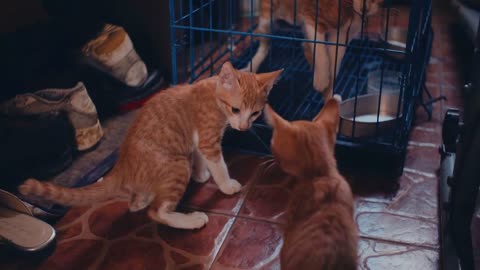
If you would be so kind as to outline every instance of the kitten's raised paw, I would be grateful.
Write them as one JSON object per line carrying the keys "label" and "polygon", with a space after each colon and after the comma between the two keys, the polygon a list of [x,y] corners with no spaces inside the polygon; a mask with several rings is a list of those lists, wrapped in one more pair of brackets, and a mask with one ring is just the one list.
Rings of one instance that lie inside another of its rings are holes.
{"label": "kitten's raised paw", "polygon": [[205,213],[201,212],[191,212],[193,213],[189,213],[188,215],[191,220],[191,224],[190,224],[192,228],[197,229],[202,227],[207,224],[209,220],[207,215]]}
{"label": "kitten's raised paw", "polygon": [[220,186],[219,187],[219,188],[224,194],[231,195],[236,193],[240,191],[242,187],[240,183],[234,179],[230,179],[230,181],[227,181]]}
{"label": "kitten's raised paw", "polygon": [[208,181],[211,175],[208,169],[206,169],[199,172],[196,172],[194,176],[192,177],[194,181],[198,182],[199,183],[203,183]]}

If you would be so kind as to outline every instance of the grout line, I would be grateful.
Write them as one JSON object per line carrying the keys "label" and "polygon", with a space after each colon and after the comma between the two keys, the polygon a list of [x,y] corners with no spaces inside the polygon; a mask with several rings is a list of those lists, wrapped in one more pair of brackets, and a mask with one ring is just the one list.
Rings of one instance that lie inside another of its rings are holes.
{"label": "grout line", "polygon": [[217,251],[213,256],[213,259],[208,267],[209,270],[212,269],[213,265],[217,262],[219,255],[223,252],[225,244],[227,241],[227,240],[231,234],[232,230],[236,223],[238,217],[234,216],[231,224],[230,227],[227,232],[220,245]]}
{"label": "grout line", "polygon": [[262,223],[266,223],[275,225],[279,225],[281,226],[285,225],[284,223],[273,221],[266,218],[262,218],[254,217],[245,216],[241,215],[243,216],[237,216],[237,218],[238,218],[251,221]]}
{"label": "grout line", "polygon": [[437,247],[429,245],[418,244],[401,242],[402,241],[389,240],[381,238],[376,238],[374,237],[361,235],[359,234],[360,239],[364,239],[371,240],[378,242],[382,242],[394,245],[400,245],[408,247],[412,247],[421,248],[432,250],[438,252],[439,252],[439,244]]}
{"label": "grout line", "polygon": [[213,259],[211,263],[208,267],[208,269],[212,269],[213,265],[217,262],[218,258],[219,255],[223,252],[224,248],[225,245],[228,239],[231,234],[232,230],[235,225],[240,213],[244,206],[244,203],[254,184],[255,184],[259,174],[259,169],[258,164],[253,174],[251,175],[249,180],[246,182],[251,182],[246,185],[246,187],[245,194],[239,200],[236,207],[239,207],[238,211],[233,215],[226,215],[232,217],[232,223],[220,245],[220,246],[215,254],[214,253]]}

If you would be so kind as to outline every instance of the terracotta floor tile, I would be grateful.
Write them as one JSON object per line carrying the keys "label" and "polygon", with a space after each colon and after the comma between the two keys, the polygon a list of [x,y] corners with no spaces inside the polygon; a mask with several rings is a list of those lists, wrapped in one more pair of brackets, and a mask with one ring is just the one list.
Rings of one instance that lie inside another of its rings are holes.
{"label": "terracotta floor tile", "polygon": [[426,245],[434,247],[438,246],[438,234],[437,230],[438,226],[437,209],[438,205],[437,198],[437,178],[409,172],[404,172],[403,176],[399,179],[399,188],[394,197],[378,196],[361,196],[356,198],[356,219],[361,235],[371,238],[400,242],[407,244]]}
{"label": "terracotta floor tile", "polygon": [[[222,194],[211,178],[206,184],[190,183],[181,207],[209,212],[209,222],[204,228],[196,230],[178,230],[154,223],[146,217],[145,212],[129,213],[125,202],[107,202],[89,207],[73,207],[56,226],[58,230],[58,245],[53,255],[41,264],[39,269],[158,269],[280,269],[279,254],[282,244],[281,224],[284,220],[286,204],[295,182],[263,158],[227,152],[225,156],[231,177],[245,185],[241,193],[231,196]],[[348,176],[356,197],[356,209],[355,216],[362,238],[359,244],[359,269],[365,270],[402,269],[410,270],[415,269],[429,270],[438,269],[439,259],[438,249],[437,184],[437,170],[441,161],[437,150],[441,140],[441,124],[446,108],[462,106],[460,87],[463,79],[457,74],[459,62],[454,53],[454,46],[450,45],[452,38],[449,25],[453,17],[444,12],[435,11],[433,17],[435,36],[430,64],[428,68],[427,85],[435,97],[443,93],[450,100],[434,104],[434,119],[427,122],[425,112],[418,108],[408,148],[404,173],[399,179],[383,179],[367,175]],[[402,16],[402,23],[407,23]]]}
{"label": "terracotta floor tile", "polygon": [[256,176],[256,180],[254,185],[248,194],[239,215],[242,216],[257,219],[267,220],[273,222],[278,222],[283,223],[285,220],[285,212],[291,192],[295,184],[295,180],[284,173],[275,164],[266,170],[261,170]]}
{"label": "terracotta floor tile", "polygon": [[[389,208],[389,211],[394,211],[403,207],[411,202],[415,203],[419,200],[426,200],[427,204],[422,206],[416,207],[406,215],[415,215],[426,211],[421,209],[431,209],[427,216],[431,218],[435,216],[432,209],[436,207],[436,196],[432,196],[437,192],[437,187],[435,186],[436,180],[435,176],[422,173],[418,173],[407,168],[399,179],[383,179],[384,182],[376,183],[368,183],[368,179],[365,177],[359,177],[354,185],[353,189],[357,202],[369,202],[386,204],[385,208]],[[379,205],[366,204],[369,207],[365,207],[360,204],[357,204],[357,210],[361,212],[366,210],[370,207],[378,209]],[[356,187],[356,185],[366,185],[371,191],[370,193],[362,192],[362,189]],[[416,191],[425,192],[426,198],[415,198],[418,194],[413,196]],[[413,195],[409,195],[411,191]]]}
{"label": "terracotta floor tile", "polygon": [[213,269],[239,268],[242,269],[279,269],[279,254],[282,243],[282,235],[278,226],[273,224],[245,219],[237,218],[212,268]]}
{"label": "terracotta floor tile", "polygon": [[368,239],[361,239],[359,246],[359,269],[363,270],[378,269],[413,270],[411,269],[434,270],[438,269],[439,259],[439,255],[437,251],[429,249],[411,246],[380,242]]}
{"label": "terracotta floor tile", "polygon": [[83,225],[79,222],[73,225],[63,229],[57,229],[57,235],[58,239],[66,240],[80,235],[82,231]]}
{"label": "terracotta floor tile", "polygon": [[459,108],[463,106],[464,102],[462,90],[461,88],[444,88],[443,90],[443,94],[445,95],[447,99],[444,103],[444,106],[447,107]]}
{"label": "terracotta floor tile", "polygon": [[285,220],[285,213],[290,195],[290,191],[284,187],[270,186],[259,186],[257,187],[253,187],[250,191],[246,199],[239,215],[256,219],[263,219],[275,222],[283,223]]}
{"label": "terracotta floor tile", "polygon": [[441,74],[443,78],[443,82],[447,83],[448,86],[460,91],[464,83],[463,84],[463,79],[460,75],[458,71],[443,71]]}
{"label": "terracotta floor tile", "polygon": [[438,129],[434,129],[424,128],[420,126],[414,126],[412,129],[410,136],[410,140],[411,142],[420,143],[427,143],[432,144],[438,146],[442,143],[442,136],[440,132],[438,132]]}
{"label": "terracotta floor tile", "polygon": [[209,215],[209,221],[206,226],[200,229],[192,230],[183,230],[175,229],[162,225],[157,225],[157,230],[156,235],[168,244],[172,248],[183,252],[183,255],[200,256],[213,260],[214,257],[218,251],[226,236],[233,222],[232,218],[220,215],[213,215]]}
{"label": "terracotta floor tile", "polygon": [[104,261],[100,264],[98,269],[133,270],[143,270],[166,269],[166,263],[162,246],[156,243],[142,241],[128,240],[123,240],[115,243],[109,250],[105,257]]}
{"label": "terracotta floor tile", "polygon": [[448,59],[443,59],[442,64],[442,68],[444,72],[458,72],[458,67],[460,64],[458,60],[457,59],[447,58]]}
{"label": "terracotta floor tile", "polygon": [[126,235],[141,226],[151,221],[146,214],[145,211],[135,212],[133,213],[129,211],[127,202],[113,202],[95,210],[89,217],[88,222],[91,232],[96,236],[108,239],[115,239]]}
{"label": "terracotta floor tile", "polygon": [[[429,116],[427,112],[424,108],[423,106],[418,106],[416,109],[416,116],[415,114],[416,120],[415,118],[416,123],[427,122],[433,122],[433,124],[437,126],[443,121],[442,106],[442,105],[444,101],[441,100],[432,104],[432,108],[427,108],[432,111],[431,112],[431,118],[429,121]],[[428,102],[428,98],[426,95],[423,101]],[[438,94],[437,96],[433,96],[433,98],[435,98],[439,96]]]}
{"label": "terracotta floor tile", "polygon": [[440,165],[440,156],[437,145],[423,144],[418,144],[410,142],[407,148],[407,152],[406,156],[405,167],[409,170],[421,173],[425,173],[432,176],[436,175]]}
{"label": "terracotta floor tile", "polygon": [[[441,87],[437,81],[433,81],[435,82],[427,82],[426,85],[428,89],[428,90],[433,97],[436,97],[442,95]],[[424,96],[427,97],[426,93]]]}
{"label": "terracotta floor tile", "polygon": [[437,212],[438,204],[437,197],[438,199],[438,186],[437,178],[414,173],[404,172],[404,173],[400,180],[402,182],[401,187],[402,187],[389,204],[388,211],[407,216],[415,217],[421,219],[429,220],[433,222],[438,222]]}
{"label": "terracotta floor tile", "polygon": [[193,181],[189,184],[187,191],[182,202],[183,205],[189,208],[198,209],[204,211],[234,215],[239,211],[248,189],[249,189],[257,170],[259,163],[261,163],[263,159],[261,157],[255,156],[235,154],[231,154],[229,157],[228,164],[229,172],[232,179],[235,179],[240,182],[243,186],[242,190],[238,193],[233,195],[227,195],[222,193],[214,182],[212,178],[206,183],[197,183]]}
{"label": "terracotta floor tile", "polygon": [[442,79],[439,72],[435,73],[433,73],[427,74],[426,81],[427,84],[438,84]]}
{"label": "terracotta floor tile", "polygon": [[293,183],[294,183],[290,177],[279,168],[277,163],[272,159],[273,163],[269,162],[264,164],[259,171],[256,176],[255,182],[255,186],[268,186],[287,187],[291,188]]}
{"label": "terracotta floor tile", "polygon": [[367,212],[357,213],[356,218],[359,228],[359,232],[361,236],[371,238],[380,239],[408,244],[427,246],[438,247],[438,227],[435,222],[394,214],[382,212],[369,211]]}
{"label": "terracotta floor tile", "polygon": [[63,243],[59,243],[56,248],[54,253],[36,269],[41,270],[53,270],[51,269],[60,270],[83,270],[93,265],[98,258],[98,255],[105,246],[103,241],[98,240],[78,239],[80,240],[71,241]]}
{"label": "terracotta floor tile", "polygon": [[421,108],[417,108],[416,115],[413,125],[412,129],[418,128],[427,130],[433,132],[437,132],[441,133],[442,124],[444,116],[444,115],[441,111],[443,107],[444,107],[442,102],[438,102],[433,105],[439,107],[440,115],[441,113],[440,119],[436,119],[428,120],[426,112]]}
{"label": "terracotta floor tile", "polygon": [[56,223],[56,228],[60,228],[66,225],[74,223],[78,221],[91,207],[87,206],[83,206],[85,207],[72,207],[60,221]]}
{"label": "terracotta floor tile", "polygon": [[222,193],[214,183],[209,183],[201,184],[195,183],[191,183],[187,190],[184,197],[182,204],[183,205],[188,208],[204,211],[234,215],[238,212],[243,202],[243,198],[244,198],[247,191],[243,190],[236,194],[232,195],[227,195]]}

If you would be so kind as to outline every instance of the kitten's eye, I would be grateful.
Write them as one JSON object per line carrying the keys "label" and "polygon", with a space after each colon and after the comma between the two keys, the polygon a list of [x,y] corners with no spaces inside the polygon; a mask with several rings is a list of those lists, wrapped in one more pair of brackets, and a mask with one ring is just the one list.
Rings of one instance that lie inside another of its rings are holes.
{"label": "kitten's eye", "polygon": [[232,113],[236,114],[240,113],[240,109],[236,108],[237,107],[232,107],[231,111],[232,109]]}
{"label": "kitten's eye", "polygon": [[252,113],[251,116],[256,116],[261,112],[258,111],[256,111]]}

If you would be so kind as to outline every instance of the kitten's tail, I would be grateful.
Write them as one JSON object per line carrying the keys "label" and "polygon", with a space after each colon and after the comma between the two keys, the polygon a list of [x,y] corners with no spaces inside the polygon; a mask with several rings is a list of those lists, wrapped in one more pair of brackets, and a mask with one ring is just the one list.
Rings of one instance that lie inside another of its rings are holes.
{"label": "kitten's tail", "polygon": [[108,199],[114,197],[116,192],[112,192],[114,187],[106,179],[84,187],[76,188],[68,188],[55,185],[50,183],[42,182],[32,179],[27,179],[19,188],[20,193],[25,196],[37,196],[56,203],[67,206],[82,205],[89,205],[95,202]]}

